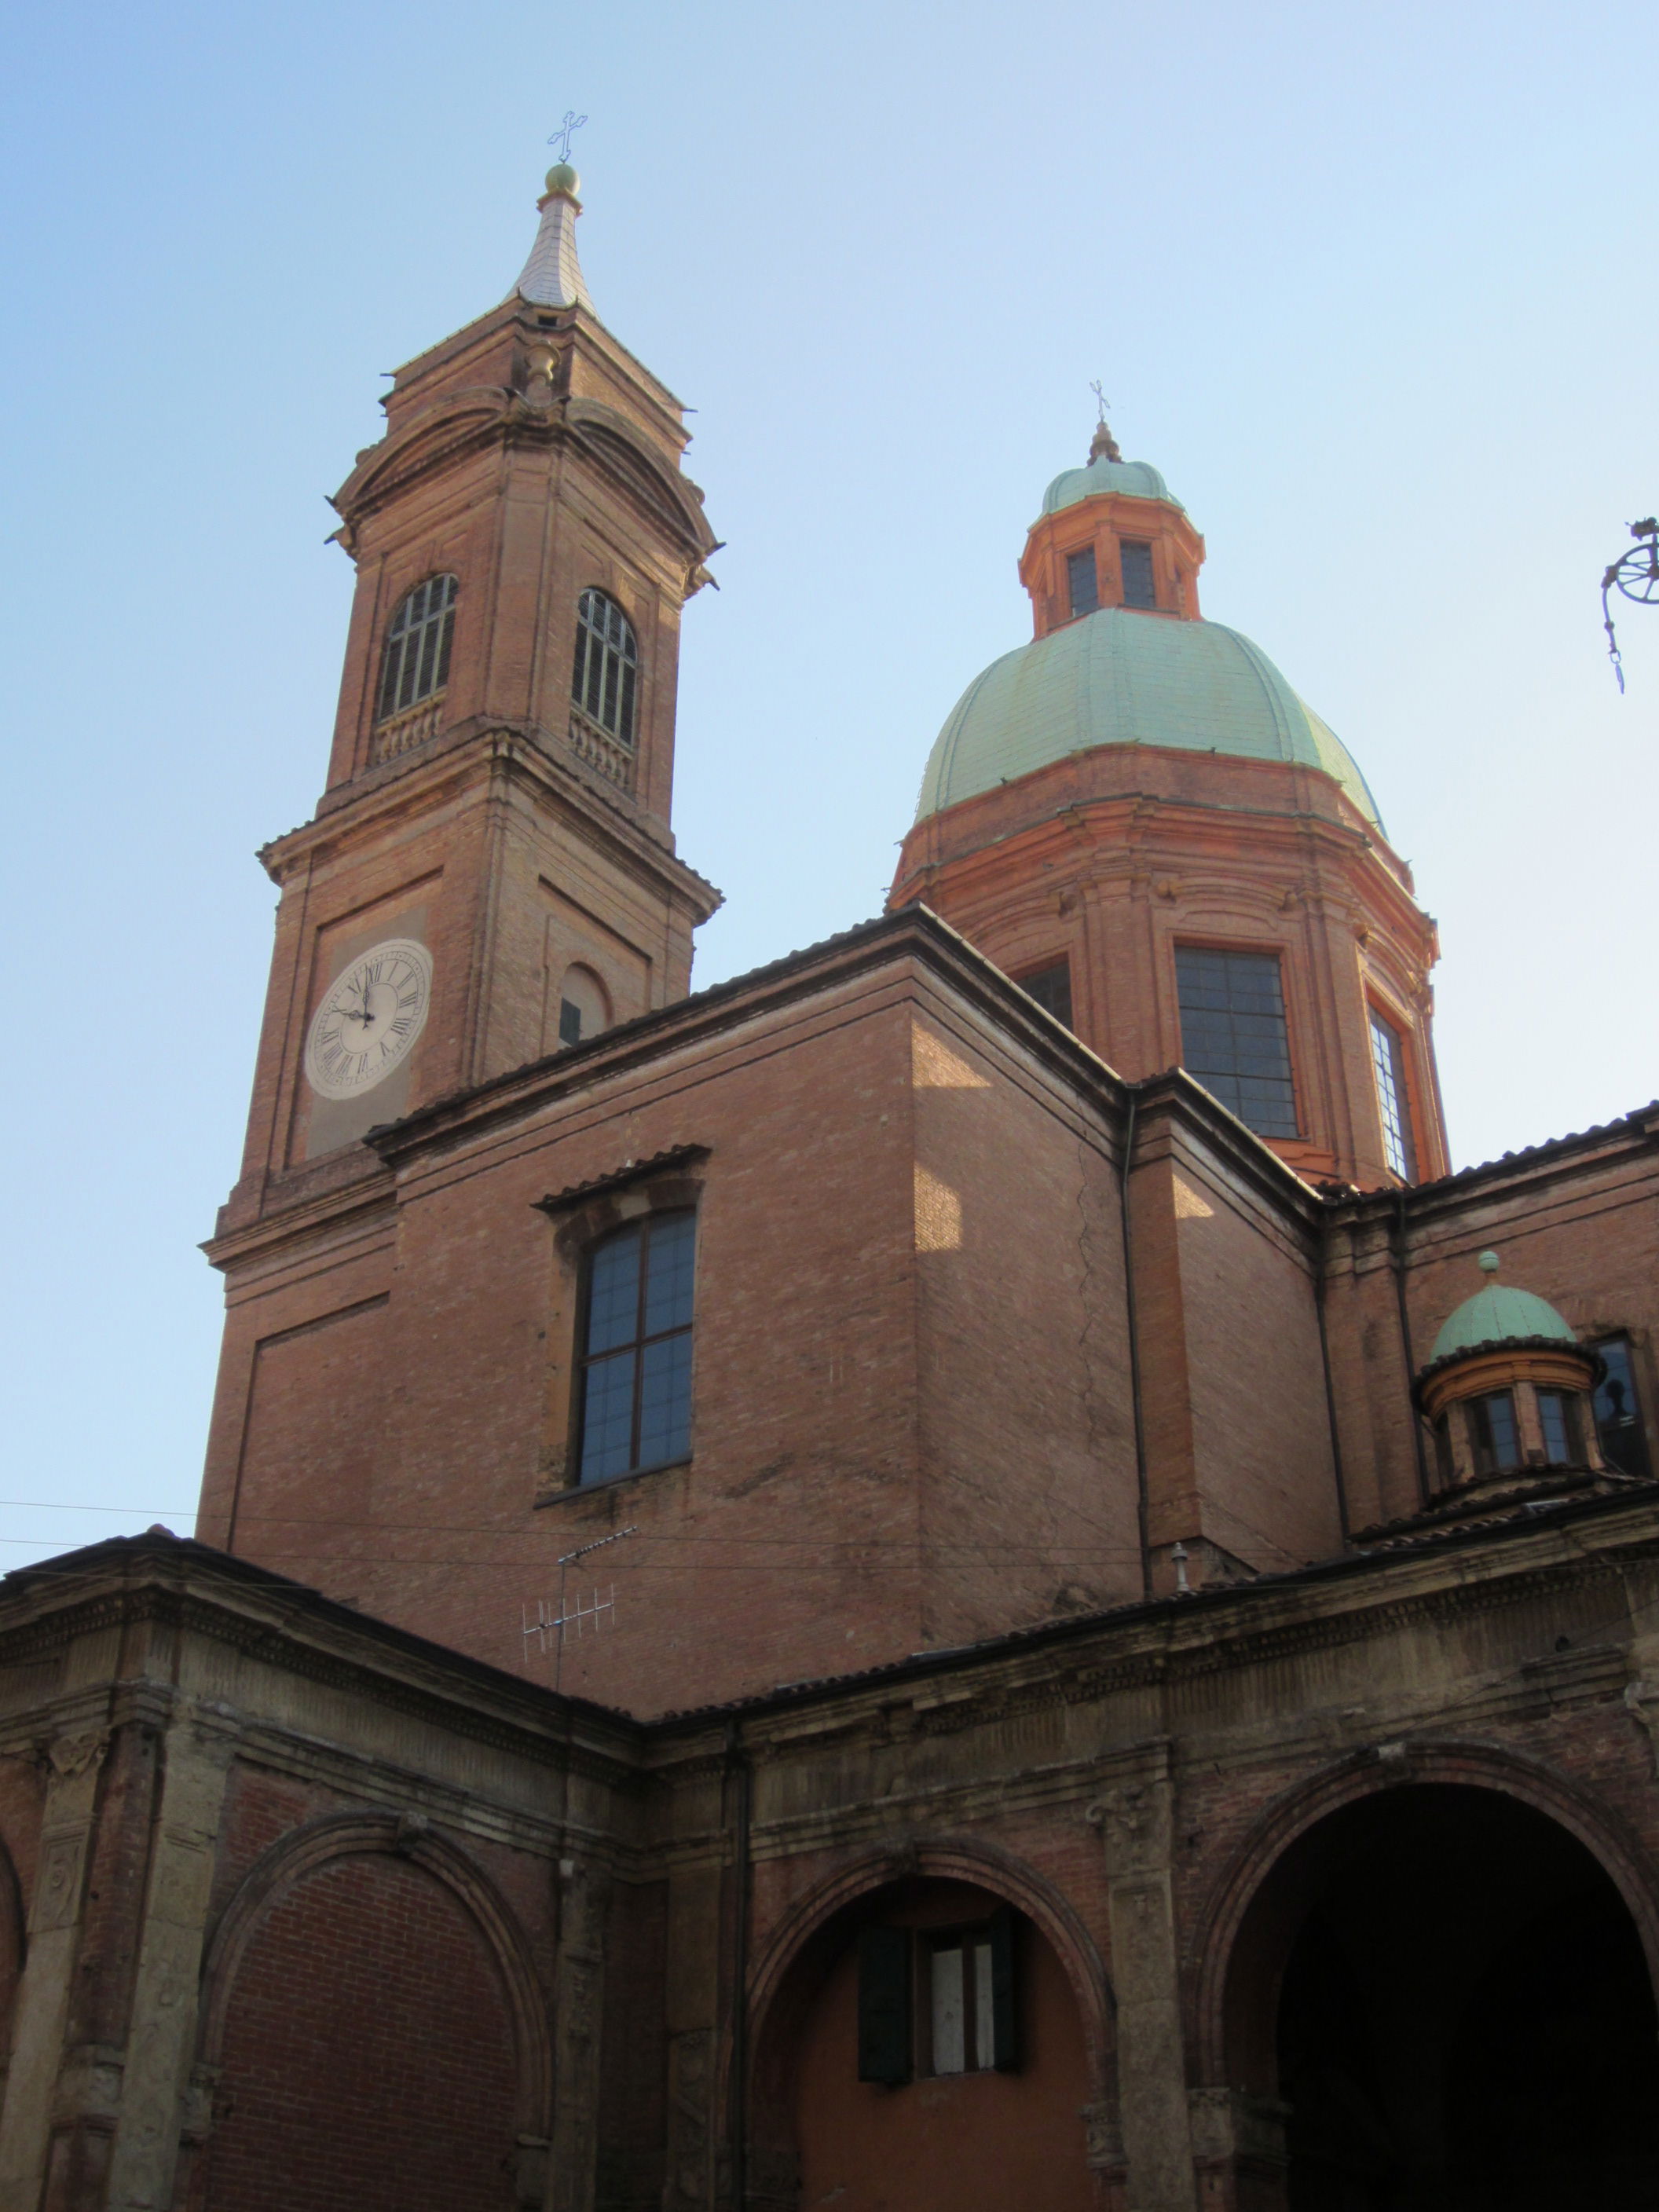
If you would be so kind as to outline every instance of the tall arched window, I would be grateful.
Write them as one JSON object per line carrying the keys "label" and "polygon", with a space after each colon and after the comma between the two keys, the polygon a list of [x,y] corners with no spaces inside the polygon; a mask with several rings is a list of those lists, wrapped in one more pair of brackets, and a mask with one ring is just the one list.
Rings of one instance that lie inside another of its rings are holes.
{"label": "tall arched window", "polygon": [[381,721],[441,691],[447,684],[459,587],[454,574],[441,574],[426,580],[406,596],[394,615],[386,646],[377,719]]}
{"label": "tall arched window", "polygon": [[622,610],[602,592],[589,587],[579,598],[572,693],[574,704],[601,728],[630,748],[634,742],[637,651],[634,632]]}

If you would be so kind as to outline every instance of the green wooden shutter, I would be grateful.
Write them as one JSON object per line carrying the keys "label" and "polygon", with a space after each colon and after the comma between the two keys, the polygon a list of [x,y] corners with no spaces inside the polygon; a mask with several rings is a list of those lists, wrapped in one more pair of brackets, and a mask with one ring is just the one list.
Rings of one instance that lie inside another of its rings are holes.
{"label": "green wooden shutter", "polygon": [[996,2070],[1015,2070],[1020,2063],[1015,1960],[1015,1915],[1010,1908],[1000,1907],[993,1914],[990,1922],[994,2051],[991,2056]]}
{"label": "green wooden shutter", "polygon": [[858,2079],[892,2086],[909,2081],[912,2074],[911,1937],[908,1929],[878,1926],[864,1929],[859,1938]]}

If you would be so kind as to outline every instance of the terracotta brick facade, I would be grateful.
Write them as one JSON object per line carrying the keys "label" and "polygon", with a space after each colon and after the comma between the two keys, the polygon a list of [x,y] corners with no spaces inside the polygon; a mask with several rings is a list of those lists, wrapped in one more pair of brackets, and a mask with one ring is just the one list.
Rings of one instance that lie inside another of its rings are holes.
{"label": "terracotta brick facade", "polygon": [[[315,819],[267,849],[283,898],[243,1173],[208,1249],[227,1280],[227,1328],[196,1544],[154,1530],[10,1576],[0,1593],[0,2206],[22,2212],[1283,2212],[1291,2202],[1648,2204],[1659,2159],[1659,1491],[1639,1474],[1532,1454],[1498,1487],[1442,1471],[1419,1401],[1429,1350],[1488,1247],[1577,1334],[1576,1374],[1624,1340],[1649,1455],[1659,1446],[1659,1110],[1447,1176],[1427,1019],[1434,937],[1404,869],[1324,775],[1280,763],[1099,748],[932,817],[906,844],[892,912],[810,951],[691,997],[690,933],[717,896],[675,856],[669,824],[678,614],[715,546],[680,464],[679,404],[580,307],[546,313],[516,297],[398,373],[387,425],[337,501],[360,580],[328,784]],[[581,1480],[596,1250],[695,1216],[689,1440],[611,1480]],[[1178,1069],[1173,949],[1194,937],[1281,953],[1303,1135],[1265,1144]],[[325,1102],[302,1072],[307,1025],[350,963],[395,936],[433,960],[427,1028],[386,1083]],[[638,650],[639,718],[626,745],[570,712],[575,609],[588,589],[626,610]],[[459,579],[448,682],[408,714],[378,715],[387,627],[411,586]],[[1409,1031],[1419,1182],[1387,1173],[1365,1020],[1377,1001]],[[1183,520],[1158,540],[1156,622],[1194,617],[1201,542]],[[1057,562],[1097,514],[1036,532],[1025,562],[1039,635],[1056,622]],[[1060,951],[1073,963],[1075,1035],[1009,979]],[[963,2025],[979,1966],[940,1966],[945,1938],[994,1952],[988,2014]],[[559,1006],[573,968],[601,1019],[571,1042]]]}

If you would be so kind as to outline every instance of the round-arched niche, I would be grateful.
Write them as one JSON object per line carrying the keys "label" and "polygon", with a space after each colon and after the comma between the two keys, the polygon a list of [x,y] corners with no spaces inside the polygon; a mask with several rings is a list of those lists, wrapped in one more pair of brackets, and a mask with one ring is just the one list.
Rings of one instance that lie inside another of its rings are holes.
{"label": "round-arched niche", "polygon": [[1098,2201],[1088,2161],[1084,2108],[1097,2094],[1077,2000],[1066,1966],[1036,1921],[975,1881],[917,1875],[891,1881],[841,1905],[812,1929],[778,1977],[756,2029],[751,2133],[755,2179],[769,2176],[804,2206],[834,2203],[837,2212],[875,2212],[902,2203],[908,2212],[1006,2212],[1011,2205],[1042,2205],[1046,2212],[1088,2212]]}

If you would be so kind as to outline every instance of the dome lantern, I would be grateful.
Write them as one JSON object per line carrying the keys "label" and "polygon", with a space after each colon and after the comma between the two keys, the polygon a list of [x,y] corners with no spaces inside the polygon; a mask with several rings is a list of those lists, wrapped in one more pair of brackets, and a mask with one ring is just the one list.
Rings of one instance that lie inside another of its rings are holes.
{"label": "dome lantern", "polygon": [[1449,1490],[1514,1478],[1524,1470],[1568,1468],[1602,1471],[1591,1399],[1602,1364],[1554,1306],[1533,1292],[1498,1281],[1499,1255],[1487,1249],[1476,1261],[1486,1279],[1481,1288],[1458,1305],[1443,1324],[1415,1383],[1418,1401],[1434,1432],[1443,1486]]}

